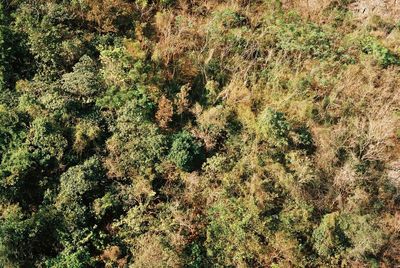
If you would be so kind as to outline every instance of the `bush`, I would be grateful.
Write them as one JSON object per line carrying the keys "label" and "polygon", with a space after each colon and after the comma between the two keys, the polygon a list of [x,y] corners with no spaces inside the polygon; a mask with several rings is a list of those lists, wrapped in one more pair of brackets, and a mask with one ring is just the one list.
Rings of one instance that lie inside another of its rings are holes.
{"label": "bush", "polygon": [[155,124],[148,121],[149,117],[148,111],[135,102],[128,102],[119,112],[115,131],[113,136],[107,142],[107,147],[110,153],[107,162],[110,173],[117,177],[123,177],[145,172],[147,168],[155,167],[163,157],[166,149],[166,139]]}
{"label": "bush", "polygon": [[287,146],[289,143],[289,136],[290,126],[286,119],[284,114],[280,112],[274,110],[270,108],[266,108],[261,114],[258,119],[258,123],[259,131],[262,137],[267,140],[272,144],[278,147]]}
{"label": "bush", "polygon": [[286,19],[279,19],[274,26],[271,27],[273,35],[277,40],[276,47],[288,53],[295,54],[295,55],[299,54],[304,57],[323,58],[327,58],[333,54],[331,35],[325,31],[319,26],[309,23],[303,23],[300,21],[294,21],[292,18],[289,23]]}
{"label": "bush", "polygon": [[228,8],[214,13],[213,16],[213,26],[218,25],[228,28],[240,27],[242,25],[247,22],[247,18],[242,14],[232,9]]}
{"label": "bush", "polygon": [[74,135],[74,139],[73,148],[78,154],[82,154],[85,151],[90,151],[90,147],[95,144],[96,140],[98,140],[100,136],[101,132],[101,131],[100,127],[95,123],[97,122],[86,120],[84,120],[80,122],[75,126]]}
{"label": "bush", "polygon": [[384,242],[383,235],[380,229],[373,225],[371,217],[352,214],[347,214],[336,212],[324,215],[319,226],[313,231],[314,246],[319,255],[324,257],[338,259],[355,258],[360,260],[378,254]]}
{"label": "bush", "polygon": [[324,216],[319,226],[314,230],[313,237],[315,242],[314,246],[319,255],[327,257],[336,255],[342,253],[345,249],[351,245],[349,240],[346,236],[343,229],[341,228],[339,220],[339,213],[335,212]]}
{"label": "bush", "polygon": [[399,56],[390,51],[390,50],[378,42],[378,41],[371,37],[365,37],[361,42],[362,51],[365,53],[372,55],[374,59],[378,62],[378,64],[385,68],[391,65],[400,65],[400,60]]}
{"label": "bush", "polygon": [[267,251],[268,247],[262,243],[262,238],[266,233],[265,225],[259,215],[260,211],[252,201],[234,198],[224,199],[220,197],[219,201],[212,205],[207,212],[208,219],[208,223],[206,231],[206,237],[205,246],[207,250],[207,255],[211,262],[218,267],[249,267],[250,262],[254,264],[260,261],[256,266],[264,267],[261,256]]}
{"label": "bush", "polygon": [[64,155],[64,151],[68,145],[67,141],[60,132],[56,123],[52,119],[43,117],[37,117],[32,123],[28,137],[29,143],[29,148],[32,158],[36,161],[41,165],[55,164],[57,162],[61,160]]}
{"label": "bush", "polygon": [[93,267],[94,263],[90,253],[87,249],[79,249],[79,250],[71,252],[67,250],[65,250],[59,254],[56,258],[50,259],[45,262],[45,267],[58,268],[68,267],[71,268],[76,268]]}
{"label": "bush", "polygon": [[24,214],[19,207],[14,205],[7,208],[0,217],[0,267],[34,267],[35,262],[40,260],[48,254],[53,254],[58,244],[56,238],[55,228],[59,223],[57,218],[54,212],[42,209],[34,213],[30,217]]}
{"label": "bush", "polygon": [[315,150],[315,146],[312,135],[308,128],[303,126],[297,129],[296,130],[296,145],[297,145],[299,149],[305,150],[307,154],[312,154]]}
{"label": "bush", "polygon": [[94,61],[90,57],[85,55],[79,61],[73,68],[73,72],[71,73],[64,74],[62,79],[63,83],[63,89],[68,92],[74,97],[81,98],[85,101],[92,101],[94,96],[99,92],[101,88],[97,75],[96,66]]}
{"label": "bush", "polygon": [[60,191],[57,197],[56,206],[63,214],[69,230],[75,230],[80,227],[84,227],[87,222],[91,217],[91,213],[90,211],[92,203],[96,198],[101,195],[100,187],[104,182],[104,172],[101,163],[98,158],[94,157],[85,161],[82,165],[78,165],[70,168],[60,177]]}
{"label": "bush", "polygon": [[9,143],[19,143],[24,139],[26,135],[25,131],[20,131],[25,129],[24,124],[15,111],[7,109],[7,107],[0,104],[0,160],[3,154],[11,144]]}
{"label": "bush", "polygon": [[151,67],[142,60],[145,56],[145,52],[137,48],[137,44],[128,39],[118,40],[115,41],[115,46],[105,47],[100,47],[100,60],[101,62],[100,75],[106,87],[105,91],[100,98],[97,98],[96,103],[100,108],[116,109],[120,108],[130,101],[135,100],[144,104],[148,102],[150,98],[153,100],[157,98],[149,95],[150,90],[148,85],[151,84],[152,80],[157,78],[156,76],[152,76]]}
{"label": "bush", "polygon": [[180,168],[186,171],[191,171],[198,167],[200,167],[205,158],[204,152],[202,144],[193,137],[192,137],[190,133],[186,131],[182,131],[174,136],[172,146],[169,154],[169,158],[173,162]]}

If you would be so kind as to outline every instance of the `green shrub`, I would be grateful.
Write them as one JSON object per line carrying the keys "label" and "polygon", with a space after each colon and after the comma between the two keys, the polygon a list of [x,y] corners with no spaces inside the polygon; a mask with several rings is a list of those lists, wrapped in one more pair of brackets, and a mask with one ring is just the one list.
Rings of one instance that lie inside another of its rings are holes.
{"label": "green shrub", "polygon": [[26,131],[21,130],[26,130],[24,124],[16,112],[7,108],[7,107],[0,104],[0,160],[2,155],[10,145],[10,143],[19,143],[24,139],[26,135]]}
{"label": "green shrub", "polygon": [[34,267],[36,262],[41,260],[44,256],[53,254],[58,244],[56,238],[56,228],[60,223],[55,213],[49,210],[41,209],[30,216],[24,214],[18,206],[9,206],[0,217],[0,267]]}
{"label": "green shrub", "polygon": [[324,257],[337,259],[344,258],[355,258],[360,260],[378,254],[384,242],[383,234],[381,230],[372,224],[372,220],[370,216],[367,215],[363,216],[355,214],[347,214],[336,212],[324,215],[319,226],[313,231],[314,246],[319,255]]}
{"label": "green shrub", "polygon": [[173,162],[180,168],[186,171],[191,171],[198,167],[200,167],[205,158],[204,151],[202,144],[193,137],[190,133],[186,131],[182,131],[174,136],[172,146],[169,153],[169,158]]}
{"label": "green shrub", "polygon": [[333,256],[337,254],[341,254],[345,249],[351,245],[349,240],[346,236],[340,224],[340,218],[339,213],[332,213],[324,216],[318,228],[314,230],[313,236],[315,243],[315,248],[318,253],[319,254],[326,257]]}
{"label": "green shrub", "polygon": [[333,55],[332,41],[332,36],[321,28],[322,27],[309,23],[305,23],[301,21],[289,21],[282,19],[278,19],[275,25],[271,26],[271,32],[277,40],[276,47],[288,53],[295,54],[300,54],[305,57],[326,58]]}
{"label": "green shrub", "polygon": [[64,151],[66,148],[68,143],[60,131],[56,123],[51,119],[43,117],[37,117],[32,123],[28,137],[30,153],[32,158],[40,164],[43,165],[53,164],[61,160],[64,155]]}
{"label": "green shrub", "polygon": [[242,14],[238,12],[228,8],[220,11],[214,12],[212,22],[212,27],[210,27],[210,30],[215,30],[216,25],[217,26],[227,28],[239,27],[247,21],[247,18]]}
{"label": "green shrub", "polygon": [[78,165],[70,168],[65,172],[63,174],[60,179],[60,190],[56,199],[56,206],[63,215],[68,231],[75,231],[80,228],[84,228],[92,217],[91,209],[92,203],[96,198],[102,194],[100,186],[104,183],[104,172],[101,163],[96,156],[85,161],[82,165]]}
{"label": "green shrub", "polygon": [[93,101],[93,98],[101,89],[99,80],[97,76],[96,65],[95,63],[89,56],[85,55],[79,61],[73,68],[73,72],[64,74],[62,80],[63,84],[63,88],[66,92],[71,93],[73,97],[82,98],[84,102]]}
{"label": "green shrub", "polygon": [[65,69],[71,68],[87,50],[84,44],[82,32],[69,26],[72,16],[65,5],[59,4],[52,2],[45,6],[34,2],[21,4],[14,14],[15,18],[15,26],[18,31],[26,36],[27,42],[30,52],[33,56],[39,73],[42,78],[48,81],[53,81],[59,78],[61,74],[65,73]]}
{"label": "green shrub", "polygon": [[[147,84],[152,80],[149,78],[151,69],[148,65],[143,62],[142,57],[143,51],[136,52],[128,51],[127,46],[133,42],[129,39],[123,40],[118,40],[114,46],[110,47],[100,47],[100,56],[101,64],[100,75],[106,87],[105,91],[100,97],[96,99],[96,103],[100,108],[117,109],[123,107],[128,101],[136,101],[142,104],[142,106],[150,105],[150,101],[149,90]],[[125,46],[121,43],[128,43]],[[156,106],[153,104],[152,109]],[[135,54],[140,54],[139,56]]]}
{"label": "green shrub", "polygon": [[399,56],[395,54],[387,48],[381,44],[375,39],[371,37],[365,37],[361,42],[361,48],[364,53],[372,55],[374,59],[378,62],[378,64],[385,68],[391,65],[400,65],[400,60]]}
{"label": "green shrub", "polygon": [[258,119],[258,125],[259,131],[262,137],[270,142],[274,145],[280,147],[289,145],[289,132],[291,128],[285,117],[285,115],[281,112],[276,111],[270,108],[266,108],[260,115]]}
{"label": "green shrub", "polygon": [[186,250],[188,253],[187,252],[188,258],[187,263],[187,267],[194,268],[208,267],[209,263],[208,264],[208,259],[206,255],[206,252],[204,247],[201,243],[197,242],[194,242],[190,244]]}
{"label": "green shrub", "polygon": [[65,267],[74,268],[94,267],[94,262],[89,251],[90,250],[88,250],[84,248],[80,248],[80,249],[71,252],[68,250],[64,250],[55,258],[50,259],[45,262],[45,267],[52,268],[63,268]]}
{"label": "green shrub", "polygon": [[110,153],[107,161],[111,173],[118,177],[122,177],[145,172],[149,168],[156,167],[163,157],[166,150],[166,141],[165,137],[154,123],[148,121],[150,116],[148,110],[142,107],[139,103],[133,101],[128,103],[122,108],[119,111],[114,133],[112,137],[107,142],[107,147]]}
{"label": "green shrub", "polygon": [[218,267],[247,267],[254,261],[264,253],[267,248],[266,245],[263,245],[260,238],[267,234],[262,220],[259,215],[260,211],[252,201],[234,198],[224,199],[221,196],[218,201],[210,207],[207,212],[208,222],[206,232],[206,239],[205,244],[207,251],[207,256],[212,263]]}
{"label": "green shrub", "polygon": [[315,150],[315,146],[312,135],[308,128],[303,126],[297,129],[296,130],[297,145],[299,148],[300,149],[304,150],[309,154],[313,153]]}

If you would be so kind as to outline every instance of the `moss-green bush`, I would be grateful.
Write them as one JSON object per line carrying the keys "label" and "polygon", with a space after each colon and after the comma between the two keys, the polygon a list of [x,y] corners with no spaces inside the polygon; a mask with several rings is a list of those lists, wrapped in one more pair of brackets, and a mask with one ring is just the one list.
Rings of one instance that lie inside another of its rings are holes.
{"label": "moss-green bush", "polygon": [[259,131],[262,137],[272,143],[270,144],[280,147],[289,145],[289,132],[291,128],[285,117],[285,115],[281,112],[276,111],[270,108],[266,108],[259,116],[258,121],[258,125]]}
{"label": "moss-green bush", "polygon": [[180,168],[186,171],[191,171],[196,168],[200,167],[205,158],[205,155],[203,147],[201,143],[193,137],[190,133],[186,131],[182,131],[174,136],[171,148],[168,156],[170,160],[176,164]]}
{"label": "moss-green bush", "polygon": [[372,57],[376,60],[378,64],[385,68],[391,65],[400,65],[400,59],[398,55],[394,53],[383,45],[377,40],[372,37],[365,37],[361,42],[361,46],[362,50],[364,53],[372,55]]}

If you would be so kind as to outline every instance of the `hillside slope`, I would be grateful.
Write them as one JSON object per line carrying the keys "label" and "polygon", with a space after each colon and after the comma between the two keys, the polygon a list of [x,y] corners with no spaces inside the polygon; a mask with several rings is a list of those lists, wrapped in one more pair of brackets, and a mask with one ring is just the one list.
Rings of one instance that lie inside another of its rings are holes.
{"label": "hillside slope", "polygon": [[39,0],[35,1],[9,0],[0,5],[0,267],[396,267],[400,265],[400,26],[396,11],[397,4],[370,1],[180,0]]}

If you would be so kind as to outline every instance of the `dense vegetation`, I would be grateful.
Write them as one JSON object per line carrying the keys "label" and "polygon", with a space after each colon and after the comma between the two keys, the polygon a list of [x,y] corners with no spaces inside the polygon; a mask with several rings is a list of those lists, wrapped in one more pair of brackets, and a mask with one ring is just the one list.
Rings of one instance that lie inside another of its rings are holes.
{"label": "dense vegetation", "polygon": [[339,267],[398,267],[400,260],[400,23],[376,16],[360,22],[348,8],[349,0],[334,1],[312,14],[274,0],[191,0],[4,0],[0,7],[0,267]]}

